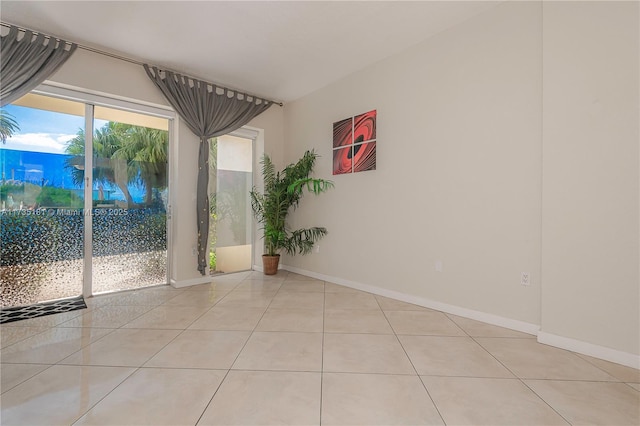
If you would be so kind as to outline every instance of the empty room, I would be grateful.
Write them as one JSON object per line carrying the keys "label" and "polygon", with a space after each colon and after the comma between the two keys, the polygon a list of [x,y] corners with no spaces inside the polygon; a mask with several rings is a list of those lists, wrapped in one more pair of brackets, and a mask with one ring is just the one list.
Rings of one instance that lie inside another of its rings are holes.
{"label": "empty room", "polygon": [[640,425],[640,1],[483,1],[2,1],[0,12],[0,424],[7,425]]}

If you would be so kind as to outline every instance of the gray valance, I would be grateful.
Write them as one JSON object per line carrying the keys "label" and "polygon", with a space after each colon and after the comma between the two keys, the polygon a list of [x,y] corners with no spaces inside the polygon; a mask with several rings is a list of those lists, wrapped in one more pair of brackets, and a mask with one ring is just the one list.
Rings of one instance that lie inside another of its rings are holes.
{"label": "gray valance", "polygon": [[1,59],[0,72],[1,79],[0,96],[0,107],[7,105],[25,95],[36,87],[56,71],[71,55],[76,50],[77,45],[38,33],[37,36],[30,30],[21,31],[18,27],[10,26],[9,34],[1,37],[1,50],[0,55]]}
{"label": "gray valance", "polygon": [[207,258],[206,252],[209,229],[209,201],[207,192],[209,173],[209,138],[225,135],[243,126],[271,106],[274,102],[235,91],[168,71],[162,71],[157,68],[145,64],[144,68],[148,76],[162,92],[167,100],[185,122],[189,129],[200,138],[198,164],[197,195],[198,268],[202,275],[206,274]]}

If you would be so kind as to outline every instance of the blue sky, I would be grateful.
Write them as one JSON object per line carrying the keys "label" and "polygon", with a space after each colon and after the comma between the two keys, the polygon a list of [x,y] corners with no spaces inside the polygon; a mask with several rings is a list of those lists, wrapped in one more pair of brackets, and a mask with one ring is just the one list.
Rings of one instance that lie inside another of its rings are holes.
{"label": "blue sky", "polygon": [[[19,125],[20,130],[7,140],[6,144],[0,145],[0,149],[6,149],[64,154],[67,142],[75,136],[80,128],[84,128],[84,117],[12,105],[8,105],[4,109],[15,118]],[[95,120],[95,126],[102,126],[105,122],[101,120]]]}

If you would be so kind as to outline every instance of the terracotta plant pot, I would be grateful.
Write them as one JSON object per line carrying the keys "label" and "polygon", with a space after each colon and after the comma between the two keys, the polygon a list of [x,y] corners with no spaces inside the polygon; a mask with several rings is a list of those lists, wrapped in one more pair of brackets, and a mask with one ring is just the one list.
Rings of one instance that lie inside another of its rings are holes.
{"label": "terracotta plant pot", "polygon": [[263,255],[263,271],[265,275],[273,275],[277,274],[278,267],[280,255],[271,256],[269,255]]}

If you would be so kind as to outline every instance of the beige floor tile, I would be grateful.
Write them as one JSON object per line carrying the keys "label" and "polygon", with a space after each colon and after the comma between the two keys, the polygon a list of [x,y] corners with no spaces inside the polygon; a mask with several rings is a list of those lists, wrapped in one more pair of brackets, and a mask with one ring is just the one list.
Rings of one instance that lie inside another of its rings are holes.
{"label": "beige floor tile", "polygon": [[443,313],[436,311],[385,311],[385,314],[395,332],[400,335],[425,335],[448,336],[466,336],[466,333],[461,329]]}
{"label": "beige floor tile", "polygon": [[326,309],[369,309],[380,310],[378,303],[372,294],[362,293],[353,294],[347,293],[325,293],[326,300],[325,298]]}
{"label": "beige floor tile", "polygon": [[251,275],[252,271],[239,271],[241,272],[224,273],[220,274],[216,274],[212,276],[212,282],[216,283],[239,282],[247,278]]}
{"label": "beige floor tile", "polygon": [[111,305],[124,298],[126,298],[129,292],[116,292],[114,293],[100,294],[85,298],[85,302],[88,308],[95,308],[104,306]]}
{"label": "beige floor tile", "polygon": [[3,363],[20,363],[53,364],[63,359],[84,347],[110,333],[113,329],[71,328],[52,328],[39,334],[14,344],[4,349],[0,353],[0,358]]}
{"label": "beige floor tile", "polygon": [[0,392],[3,393],[50,367],[50,365],[36,364],[0,364]]}
{"label": "beige floor tile", "polygon": [[640,383],[627,383],[629,386],[640,392]]}
{"label": "beige floor tile", "polygon": [[550,407],[520,381],[516,379],[445,377],[421,376],[421,378],[446,424],[461,425],[567,425],[563,418]]}
{"label": "beige floor tile", "polygon": [[56,365],[31,378],[2,395],[2,423],[6,425],[33,425],[72,424],[90,408],[116,387],[132,373],[135,369],[118,367],[97,367]]}
{"label": "beige floor tile", "polygon": [[198,426],[213,425],[320,425],[320,415],[321,374],[305,372],[238,371],[230,371],[226,378],[199,422]]}
{"label": "beige floor tile", "polygon": [[73,311],[44,316],[2,324],[2,328],[9,327],[54,327],[76,317],[80,316],[92,309],[88,308],[86,309],[81,309]]}
{"label": "beige floor tile", "polygon": [[383,313],[379,310],[352,309],[344,310],[335,310],[327,309],[325,312],[325,332],[330,333],[362,333],[385,334],[393,334],[393,331]]}
{"label": "beige floor tile", "polygon": [[277,292],[275,291],[266,292],[234,291],[225,296],[215,307],[251,308],[266,308],[270,304]]}
{"label": "beige floor tile", "polygon": [[208,307],[174,306],[159,306],[154,308],[145,314],[130,322],[124,325],[123,328],[169,329],[185,329],[209,309]]}
{"label": "beige floor tile", "polygon": [[274,298],[270,306],[272,308],[284,308],[307,309],[317,309],[322,310],[324,306],[325,293],[308,292],[286,293],[278,293]]}
{"label": "beige floor tile", "polygon": [[541,344],[533,339],[487,338],[476,338],[475,340],[486,349],[519,378],[542,379],[612,381],[616,381],[615,378],[589,363],[571,352]]}
{"label": "beige floor tile", "polygon": [[246,331],[220,331],[198,330],[186,330],[159,352],[143,366],[148,367],[187,368],[220,369],[229,369],[232,365],[248,338],[250,333]]}
{"label": "beige floor tile", "polygon": [[181,332],[177,330],[126,329],[125,329],[118,329],[102,339],[86,347],[61,361],[61,364],[86,365],[127,366],[136,367],[142,365],[176,337]]}
{"label": "beige floor tile", "polygon": [[325,292],[328,293],[348,293],[363,294],[366,293],[359,290],[344,286],[332,283],[326,282],[325,283]]}
{"label": "beige floor tile", "polygon": [[440,425],[444,424],[418,376],[363,374],[324,373],[322,388],[322,425]]}
{"label": "beige floor tile", "polygon": [[323,371],[328,372],[380,373],[389,374],[416,374],[410,362],[395,335],[351,334],[326,334],[324,338]]}
{"label": "beige floor tile", "polygon": [[290,308],[286,309],[278,308],[269,308],[264,315],[256,328],[256,331],[281,331],[304,332],[323,332],[323,313],[322,309],[296,309]]}
{"label": "beige floor tile", "polygon": [[450,314],[445,314],[469,335],[473,337],[497,337],[520,338],[531,338],[535,340],[536,336],[529,334],[516,331],[505,328],[492,325],[466,318],[465,318]]}
{"label": "beige floor tile", "polygon": [[89,299],[92,306],[98,307],[106,305],[133,306],[157,306],[182,293],[182,290],[177,290],[167,286],[163,286],[146,289],[142,289],[98,296],[92,299]]}
{"label": "beige floor tile", "polygon": [[250,276],[254,272],[250,270],[240,271],[229,273],[221,274],[217,274],[213,276],[213,282],[222,282],[236,280],[234,281],[242,280]]}
{"label": "beige floor tile", "polygon": [[605,371],[612,376],[623,382],[636,383],[640,383],[640,370],[622,365],[591,357],[586,355],[579,354],[577,355],[601,369]]}
{"label": "beige floor tile", "polygon": [[288,276],[288,272],[280,269],[276,275],[266,275],[261,272],[254,271],[246,277],[243,281],[276,281],[283,282]]}
{"label": "beige floor tile", "polygon": [[468,337],[415,336],[399,336],[401,343],[419,375],[454,376],[481,377],[510,378],[515,377],[509,371],[472,339]]}
{"label": "beige floor tile", "polygon": [[277,278],[272,277],[258,278],[249,277],[242,281],[240,284],[254,285],[265,284],[272,284],[277,286],[278,284],[280,285],[285,281],[284,278]]}
{"label": "beige floor tile", "polygon": [[230,290],[213,292],[204,290],[205,291],[186,291],[167,301],[161,306],[170,306],[205,307],[211,308],[219,301],[230,292]]}
{"label": "beige floor tile", "polygon": [[191,325],[188,329],[193,330],[217,330],[240,331],[246,330],[250,331],[254,329],[263,315],[266,308],[221,307],[216,306],[203,315]]}
{"label": "beige floor tile", "polygon": [[126,380],[78,421],[76,425],[195,425],[223,379],[226,371],[209,370],[143,368],[137,371]]}
{"label": "beige floor tile", "polygon": [[238,285],[233,291],[241,291],[264,292],[274,292],[280,289],[282,285],[282,281],[267,281],[245,280]]}
{"label": "beige floor tile", "polygon": [[317,280],[286,280],[280,288],[280,292],[319,292],[324,293],[324,282]]}
{"label": "beige floor tile", "polygon": [[234,364],[232,369],[247,370],[277,370],[300,371],[321,371],[322,365],[322,333],[267,332],[254,332]]}
{"label": "beige floor tile", "polygon": [[46,326],[35,327],[37,326],[23,327],[5,327],[4,325],[0,327],[0,348],[3,348],[41,333],[51,328]]}
{"label": "beige floor tile", "polygon": [[544,400],[572,424],[609,425],[640,425],[640,394],[623,383],[541,380],[526,380],[525,383]]}
{"label": "beige floor tile", "polygon": [[285,280],[285,277],[275,276],[264,276],[260,277],[256,276],[250,276],[241,281],[241,283],[263,283],[267,282],[276,283],[282,284]]}
{"label": "beige floor tile", "polygon": [[217,282],[213,282],[185,287],[184,290],[187,291],[207,291],[215,295],[221,293],[227,293],[233,290],[240,284],[240,280]]}
{"label": "beige floor tile", "polygon": [[104,306],[92,310],[80,316],[74,318],[61,324],[59,327],[84,327],[107,328],[118,328],[135,319],[152,309],[150,306]]}
{"label": "beige floor tile", "polygon": [[419,311],[430,310],[430,309],[416,305],[404,302],[381,296],[375,296],[380,306],[383,310],[404,311],[406,310],[411,311]]}
{"label": "beige floor tile", "polygon": [[287,276],[285,281],[309,281],[320,282],[324,282],[324,281],[311,277],[304,275],[291,272],[289,272]]}

